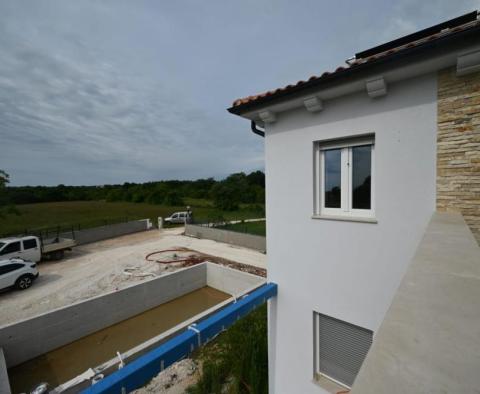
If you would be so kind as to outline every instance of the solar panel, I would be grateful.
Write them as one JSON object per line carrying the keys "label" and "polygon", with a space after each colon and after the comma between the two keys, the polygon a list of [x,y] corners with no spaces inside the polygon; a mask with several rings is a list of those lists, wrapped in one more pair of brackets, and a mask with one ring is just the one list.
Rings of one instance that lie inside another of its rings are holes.
{"label": "solar panel", "polygon": [[355,58],[358,59],[364,58],[410,43],[440,32],[445,29],[449,29],[477,20],[478,11],[474,11],[464,15],[419,31],[380,45],[355,54]]}

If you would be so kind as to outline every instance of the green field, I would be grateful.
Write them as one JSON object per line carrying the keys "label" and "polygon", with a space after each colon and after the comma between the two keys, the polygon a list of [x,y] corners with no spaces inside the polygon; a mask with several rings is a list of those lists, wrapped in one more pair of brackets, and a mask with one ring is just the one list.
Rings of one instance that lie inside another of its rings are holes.
{"label": "green field", "polygon": [[262,236],[266,236],[266,221],[259,221],[257,222],[247,222],[232,224],[228,224],[217,228],[221,228],[227,230],[240,232],[252,234]]}
{"label": "green field", "polygon": [[[26,230],[35,230],[60,226],[65,227],[73,226],[83,228],[94,227],[110,223],[129,220],[149,218],[156,224],[158,216],[165,217],[170,216],[173,212],[186,210],[185,206],[174,207],[141,203],[93,201],[79,201],[75,202],[62,202],[16,205],[20,215],[10,214],[0,219],[0,236],[24,232]],[[258,207],[245,205],[236,211],[221,211],[213,207],[212,203],[207,200],[201,200],[187,199],[186,204],[190,205],[193,212],[195,220],[207,221],[215,221],[220,219],[235,220],[262,217],[263,213]]]}

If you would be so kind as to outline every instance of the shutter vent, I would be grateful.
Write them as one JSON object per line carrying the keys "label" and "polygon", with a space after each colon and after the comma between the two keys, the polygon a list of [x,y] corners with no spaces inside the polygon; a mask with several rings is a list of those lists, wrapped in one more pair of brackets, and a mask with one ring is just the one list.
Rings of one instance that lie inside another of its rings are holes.
{"label": "shutter vent", "polygon": [[350,387],[351,387],[372,343],[373,332],[364,328],[321,314],[317,314],[317,372],[333,379]]}

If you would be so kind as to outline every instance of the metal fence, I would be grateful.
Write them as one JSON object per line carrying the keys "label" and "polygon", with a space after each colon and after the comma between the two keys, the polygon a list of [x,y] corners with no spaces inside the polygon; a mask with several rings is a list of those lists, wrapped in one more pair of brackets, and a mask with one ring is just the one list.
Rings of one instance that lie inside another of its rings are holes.
{"label": "metal fence", "polygon": [[48,239],[58,237],[62,234],[71,234],[73,240],[75,237],[75,232],[87,229],[121,223],[125,223],[137,219],[125,217],[117,217],[117,218],[94,220],[96,221],[89,221],[84,223],[68,224],[48,227],[30,228],[26,228],[22,230],[11,232],[0,232],[0,237],[8,237],[30,235],[38,236],[41,239]]}
{"label": "metal fence", "polygon": [[193,220],[191,224],[203,227],[213,228],[221,230],[225,230],[254,235],[265,236],[265,226],[255,226],[255,223],[261,223],[265,224],[265,218],[256,218],[252,219],[214,220],[207,220],[203,221]]}

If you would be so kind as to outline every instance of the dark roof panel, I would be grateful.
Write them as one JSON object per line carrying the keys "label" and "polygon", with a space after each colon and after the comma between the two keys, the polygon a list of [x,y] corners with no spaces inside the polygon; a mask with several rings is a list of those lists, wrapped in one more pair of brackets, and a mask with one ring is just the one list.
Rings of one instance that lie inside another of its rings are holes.
{"label": "dark roof panel", "polygon": [[377,46],[355,54],[356,59],[364,58],[379,53],[404,45],[441,32],[443,30],[450,29],[475,21],[477,18],[477,10],[453,19],[416,32]]}

